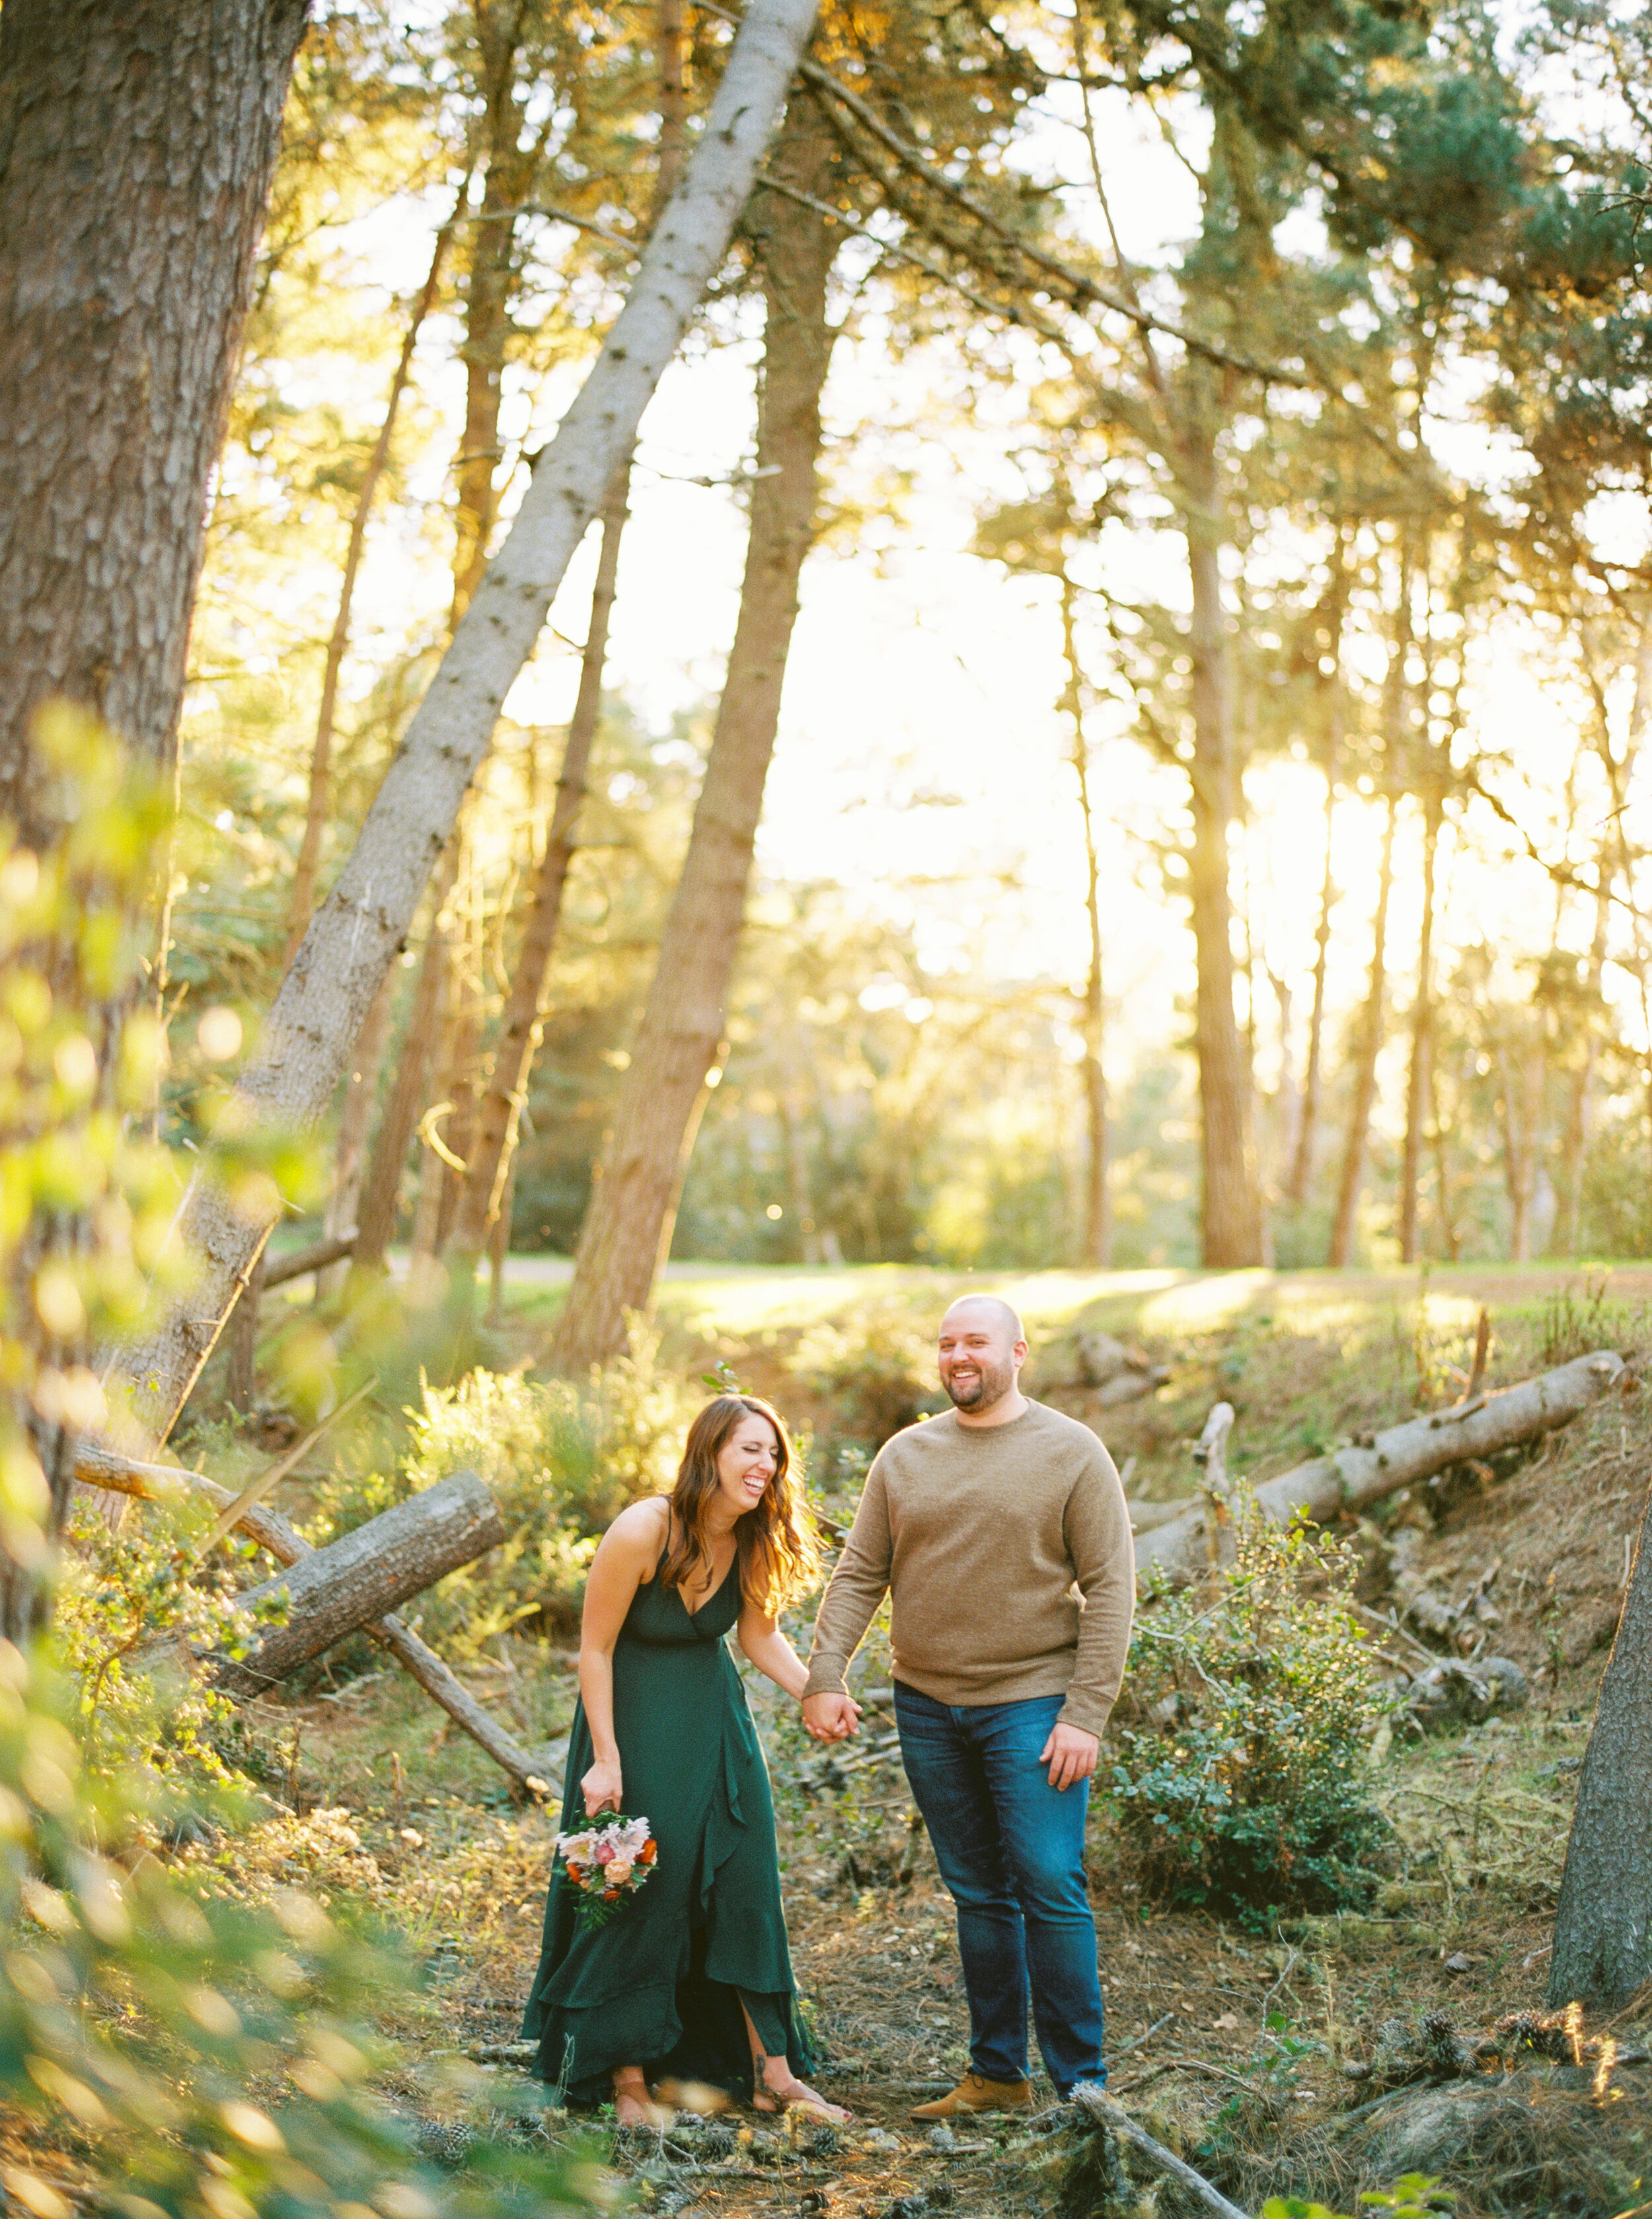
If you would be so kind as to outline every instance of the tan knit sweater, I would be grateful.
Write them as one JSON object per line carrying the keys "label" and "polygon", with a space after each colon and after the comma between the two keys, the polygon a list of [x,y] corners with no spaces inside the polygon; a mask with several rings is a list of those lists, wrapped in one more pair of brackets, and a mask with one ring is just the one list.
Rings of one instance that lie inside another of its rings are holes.
{"label": "tan knit sweater", "polygon": [[1123,1490],[1109,1451],[1085,1426],[1034,1402],[1022,1416],[997,1427],[966,1427],[952,1411],[894,1435],[873,1462],[849,1538],[817,1613],[806,1694],[842,1690],[846,1668],[886,1592],[891,1593],[896,1678],[940,1701],[966,1707],[1065,1693],[1062,1720],[1099,1735],[1117,1696],[1129,1642],[1134,1594],[1133,1542]]}

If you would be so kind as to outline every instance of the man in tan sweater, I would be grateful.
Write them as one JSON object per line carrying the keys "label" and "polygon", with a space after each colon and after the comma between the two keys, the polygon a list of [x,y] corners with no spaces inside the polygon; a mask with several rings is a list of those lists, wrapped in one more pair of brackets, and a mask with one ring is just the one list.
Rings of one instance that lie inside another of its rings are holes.
{"label": "man in tan sweater", "polygon": [[1062,2098],[1081,2080],[1104,2084],[1103,2024],[1094,1925],[1082,1862],[1088,1786],[1127,1653],[1133,1601],[1133,1547],[1122,1488],[1109,1453],[1089,1428],[1022,1395],[1017,1377],[1028,1350],[1019,1316],[997,1297],[970,1296],[953,1305],[941,1325],[938,1369],[953,1409],[895,1435],[873,1462],[848,1544],[819,1610],[802,1714],[815,1737],[833,1742],[855,1731],[860,1711],[846,1691],[845,1670],[886,1592],[891,1596],[896,1711],[904,1762],[955,1907],[972,2032],[970,2071],[951,2094],[914,2112],[921,2119],[1031,2105],[1026,2048],[1029,1992],[1040,2054]]}

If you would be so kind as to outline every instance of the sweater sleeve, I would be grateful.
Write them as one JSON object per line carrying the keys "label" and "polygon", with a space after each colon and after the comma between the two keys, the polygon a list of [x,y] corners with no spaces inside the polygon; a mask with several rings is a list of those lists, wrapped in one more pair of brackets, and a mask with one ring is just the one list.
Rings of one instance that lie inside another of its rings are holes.
{"label": "sweater sleeve", "polygon": [[1107,1450],[1097,1443],[1097,1454],[1076,1482],[1064,1514],[1065,1536],[1077,1583],[1084,1600],[1074,1669],[1060,1720],[1099,1737],[1120,1692],[1130,1640],[1134,1602],[1134,1552],[1127,1507],[1119,1475]]}
{"label": "sweater sleeve", "polygon": [[817,1617],[804,1695],[845,1691],[845,1670],[888,1589],[892,1550],[882,1458],[873,1464],[846,1546],[829,1583]]}

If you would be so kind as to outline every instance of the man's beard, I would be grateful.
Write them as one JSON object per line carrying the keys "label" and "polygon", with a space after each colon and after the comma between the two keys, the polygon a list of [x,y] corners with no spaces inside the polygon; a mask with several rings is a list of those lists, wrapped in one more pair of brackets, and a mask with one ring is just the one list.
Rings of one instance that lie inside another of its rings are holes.
{"label": "man's beard", "polygon": [[1014,1383],[1014,1370],[1010,1364],[993,1365],[978,1358],[978,1379],[960,1389],[954,1385],[950,1376],[942,1383],[954,1406],[961,1409],[975,1412],[990,1408],[1010,1391]]}

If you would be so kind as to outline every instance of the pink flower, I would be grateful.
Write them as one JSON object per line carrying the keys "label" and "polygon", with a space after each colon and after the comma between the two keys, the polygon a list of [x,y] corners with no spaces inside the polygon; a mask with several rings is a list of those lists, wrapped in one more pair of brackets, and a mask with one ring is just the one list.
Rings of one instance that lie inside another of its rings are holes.
{"label": "pink flower", "polygon": [[610,1841],[599,1843],[595,1851],[595,1860],[599,1864],[606,1866],[612,1861],[617,1854],[614,1846]]}

